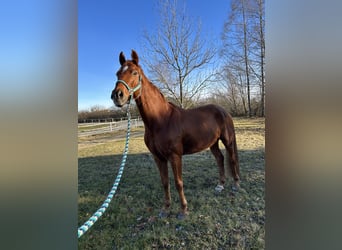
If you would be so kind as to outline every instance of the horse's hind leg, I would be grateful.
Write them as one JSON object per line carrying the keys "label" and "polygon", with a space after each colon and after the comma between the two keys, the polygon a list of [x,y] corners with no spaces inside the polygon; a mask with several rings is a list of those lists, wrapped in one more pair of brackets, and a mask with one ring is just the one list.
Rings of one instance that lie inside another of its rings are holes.
{"label": "horse's hind leg", "polygon": [[224,164],[224,157],[219,148],[219,146],[218,141],[210,147],[210,149],[215,158],[217,162],[219,173],[219,183],[216,187],[215,189],[217,192],[221,192],[223,190],[226,179],[225,175]]}

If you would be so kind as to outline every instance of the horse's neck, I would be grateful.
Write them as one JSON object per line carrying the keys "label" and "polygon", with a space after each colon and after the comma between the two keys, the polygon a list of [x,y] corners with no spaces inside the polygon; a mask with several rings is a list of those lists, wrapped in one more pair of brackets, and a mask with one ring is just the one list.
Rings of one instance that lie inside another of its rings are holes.
{"label": "horse's neck", "polygon": [[143,77],[142,84],[141,96],[135,100],[136,102],[141,116],[143,120],[146,127],[150,129],[157,126],[163,126],[163,123],[167,122],[167,119],[170,114],[171,108],[170,104],[167,101],[158,88],[153,85],[146,77]]}

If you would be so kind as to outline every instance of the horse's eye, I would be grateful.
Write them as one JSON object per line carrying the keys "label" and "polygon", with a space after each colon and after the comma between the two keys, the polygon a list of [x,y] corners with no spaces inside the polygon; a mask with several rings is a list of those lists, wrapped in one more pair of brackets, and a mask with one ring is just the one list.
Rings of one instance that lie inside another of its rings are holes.
{"label": "horse's eye", "polygon": [[137,71],[133,71],[132,73],[133,75],[137,75],[139,73]]}

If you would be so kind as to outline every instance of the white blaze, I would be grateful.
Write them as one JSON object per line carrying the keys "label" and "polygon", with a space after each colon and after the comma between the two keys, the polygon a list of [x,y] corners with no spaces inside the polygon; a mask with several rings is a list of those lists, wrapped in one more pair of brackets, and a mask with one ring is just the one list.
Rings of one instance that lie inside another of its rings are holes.
{"label": "white blaze", "polygon": [[125,65],[122,69],[122,73],[126,71],[128,68],[127,64],[126,67]]}

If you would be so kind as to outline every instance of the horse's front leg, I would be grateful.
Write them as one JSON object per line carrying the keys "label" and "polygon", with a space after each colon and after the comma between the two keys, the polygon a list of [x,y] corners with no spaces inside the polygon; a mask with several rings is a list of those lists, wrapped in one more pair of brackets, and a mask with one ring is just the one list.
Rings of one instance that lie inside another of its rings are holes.
{"label": "horse's front leg", "polygon": [[175,184],[177,190],[179,194],[181,204],[181,208],[178,218],[181,219],[185,218],[186,215],[188,215],[188,211],[187,202],[184,194],[182,176],[182,156],[177,154],[173,154],[170,158],[170,160],[174,176]]}
{"label": "horse's front leg", "polygon": [[159,170],[162,184],[164,191],[165,197],[164,201],[164,205],[159,215],[159,216],[163,218],[168,216],[169,214],[170,207],[171,201],[170,189],[168,172],[167,161],[168,160],[161,159],[155,156],[154,157],[154,158]]}

